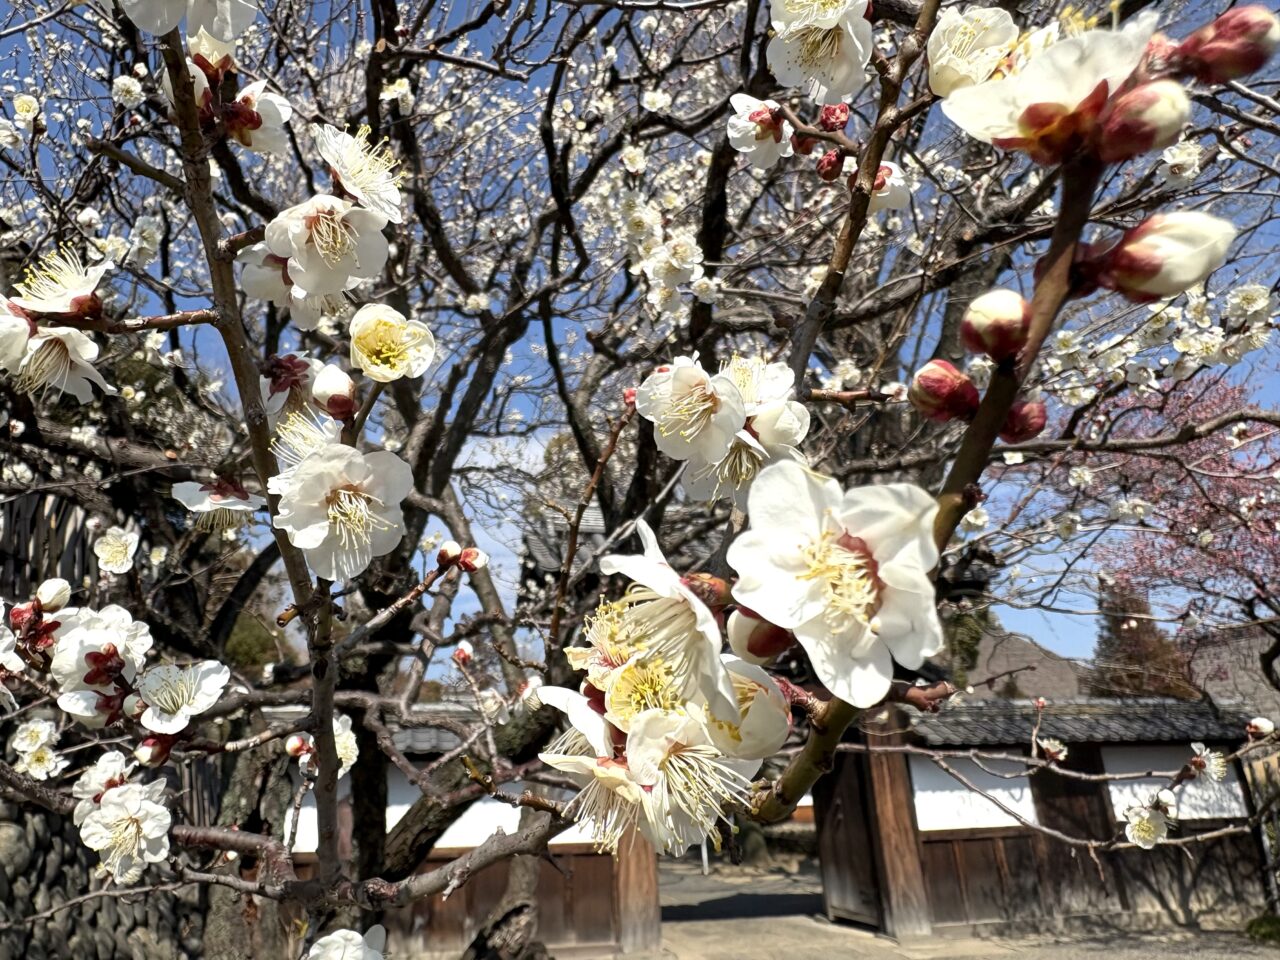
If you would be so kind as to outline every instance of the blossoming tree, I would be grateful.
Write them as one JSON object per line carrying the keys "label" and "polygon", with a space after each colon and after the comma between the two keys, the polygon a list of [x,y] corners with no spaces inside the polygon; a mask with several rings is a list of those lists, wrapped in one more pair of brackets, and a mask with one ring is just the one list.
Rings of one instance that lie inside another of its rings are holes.
{"label": "blossoming tree", "polygon": [[[74,517],[48,558],[21,534],[17,508],[3,515],[11,581],[0,651],[10,762],[0,763],[4,793],[71,821],[99,864],[101,892],[206,890],[210,955],[382,956],[377,913],[455,888],[487,863],[534,852],[577,821],[608,851],[636,830],[666,854],[720,838],[731,819],[782,819],[823,773],[848,727],[886,702],[936,711],[955,688],[913,686],[911,673],[944,648],[960,575],[976,554],[1080,549],[1080,516],[1036,493],[1088,488],[1087,451],[1198,450],[1238,423],[1275,423],[1241,381],[1230,410],[1206,405],[1198,385],[1250,356],[1261,370],[1274,313],[1267,271],[1276,101],[1249,83],[1280,42],[1280,21],[1261,5],[1193,11],[1164,23],[1146,3],[1115,3],[1097,18],[897,0],[469,4],[124,0],[117,6],[13,7],[0,31],[10,84],[0,131],[5,252],[0,259],[0,497]],[[530,812],[518,834],[495,835],[454,865],[413,872],[465,805],[488,794]],[[1188,761],[1113,839],[1074,838],[1088,850],[1168,842],[1181,784],[1223,772],[1221,756],[1188,748]],[[561,568],[546,581],[517,583],[503,556],[535,520],[555,528]],[[397,749],[393,728],[436,724],[460,744],[423,767]],[[299,880],[288,823],[308,793],[317,810],[317,871]],[[1167,432],[1116,432],[1117,403],[1176,397]],[[280,663],[236,657],[232,637],[259,615],[275,620]],[[418,708],[441,677],[477,707],[470,727]],[[388,764],[423,793],[392,831],[384,830]],[[213,817],[194,814],[182,785],[214,769],[224,785]],[[352,857],[339,856],[338,782],[352,777]],[[1066,751],[1048,740],[1033,745],[1027,770],[1051,769]],[[777,675],[782,654],[809,670],[808,692]],[[604,519],[603,543],[583,544],[583,517],[594,506]],[[51,932],[55,907],[22,916],[20,927]],[[1113,504],[1129,520],[1146,510],[1136,493]],[[781,775],[760,773],[791,740]],[[1216,317],[1204,292],[1232,290]],[[228,897],[253,898],[257,922]]]}

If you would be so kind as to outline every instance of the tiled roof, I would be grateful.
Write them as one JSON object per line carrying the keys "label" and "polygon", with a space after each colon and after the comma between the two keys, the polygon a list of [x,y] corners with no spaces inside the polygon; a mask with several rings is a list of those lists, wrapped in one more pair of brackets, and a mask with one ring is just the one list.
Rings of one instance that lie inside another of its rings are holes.
{"label": "tiled roof", "polygon": [[[1044,710],[1039,736],[1055,738],[1067,743],[1113,743],[1155,741],[1242,741],[1249,714],[1227,707],[1217,711],[1207,702],[1177,700],[1168,698],[1136,698],[1132,699],[1080,699],[1051,701]],[[966,701],[946,707],[937,714],[916,716],[912,721],[912,728],[931,746],[1012,745],[1028,743],[1035,727],[1036,710],[1031,700]]]}

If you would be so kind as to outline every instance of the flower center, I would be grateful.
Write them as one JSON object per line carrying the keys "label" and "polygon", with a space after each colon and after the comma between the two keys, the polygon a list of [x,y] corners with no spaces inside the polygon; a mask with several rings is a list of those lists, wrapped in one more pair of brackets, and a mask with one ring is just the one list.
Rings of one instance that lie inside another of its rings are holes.
{"label": "flower center", "polygon": [[393,172],[398,162],[385,139],[374,146],[367,142],[372,128],[363,124],[351,139],[344,141],[343,151],[337,159],[338,166],[335,172],[344,188],[356,195],[374,193],[386,186],[398,186],[403,178],[403,173]]}
{"label": "flower center", "polygon": [[849,620],[871,627],[873,619],[880,606],[881,583],[877,575],[877,565],[863,541],[846,533],[825,532],[803,549],[808,568],[799,578],[818,580],[824,584],[826,596],[826,620],[833,631],[841,630]]}
{"label": "flower center", "polygon": [[36,300],[57,300],[87,284],[89,278],[86,270],[76,255],[68,251],[60,251],[43,258],[37,263],[26,270],[23,282],[15,285],[15,289],[24,297]]}
{"label": "flower center", "polygon": [[787,12],[795,16],[801,16],[807,13],[818,15],[828,14],[842,9],[849,0],[786,0],[784,5]]}
{"label": "flower center", "polygon": [[175,715],[182,713],[193,701],[195,693],[195,680],[189,671],[183,671],[176,681],[152,688],[147,689],[147,704],[166,714]]}
{"label": "flower center", "polygon": [[421,330],[389,320],[381,319],[376,321],[356,338],[354,346],[370,364],[389,371],[399,371],[407,366],[412,355],[424,342],[425,337]]}
{"label": "flower center", "polygon": [[713,499],[718,498],[721,490],[726,488],[738,490],[749,484],[754,478],[767,457],[762,451],[751,445],[735,438],[726,456],[719,462],[707,468],[707,472],[713,473],[717,481],[712,495]]}
{"label": "flower center", "polygon": [[307,226],[310,232],[310,241],[323,260],[330,266],[336,266],[354,251],[356,244],[356,232],[339,211],[327,210],[307,218]]}
{"label": "flower center", "polygon": [[277,457],[295,468],[309,455],[327,444],[330,438],[314,420],[301,414],[293,412],[277,428],[277,434],[272,443],[272,448]]}
{"label": "flower center", "polygon": [[354,485],[349,485],[332,490],[326,498],[328,522],[336,528],[343,547],[349,549],[357,545],[370,544],[374,530],[389,529],[391,524],[374,512],[373,505],[382,505],[381,501]]}
{"label": "flower center", "polygon": [[1154,817],[1144,816],[1131,823],[1131,831],[1135,842],[1147,842],[1154,843],[1159,839],[1160,833]]}
{"label": "flower center", "polygon": [[818,69],[839,58],[845,31],[838,27],[827,29],[809,27],[801,32],[799,61],[802,66],[809,69]]}
{"label": "flower center", "polygon": [[62,386],[66,381],[72,369],[72,361],[68,347],[60,338],[51,336],[43,340],[31,355],[27,357],[14,381],[16,389],[20,392],[34,393],[51,385]]}
{"label": "flower center", "polygon": [[657,421],[658,428],[665,436],[676,433],[687,439],[696,436],[707,424],[720,407],[719,397],[705,384],[698,384],[678,397],[673,397],[671,402],[661,414]]}
{"label": "flower center", "polygon": [[765,366],[765,360],[759,356],[745,357],[735,354],[722,368],[721,372],[726,374],[736,386],[746,404],[758,401],[758,385]]}
{"label": "flower center", "polygon": [[680,692],[675,685],[671,670],[659,656],[631,663],[617,672],[608,693],[609,711],[626,727],[637,714],[649,709],[675,710],[681,702]]}
{"label": "flower center", "polygon": [[134,817],[123,817],[113,822],[108,849],[118,856],[128,855],[132,857],[140,846],[143,833],[141,821]]}

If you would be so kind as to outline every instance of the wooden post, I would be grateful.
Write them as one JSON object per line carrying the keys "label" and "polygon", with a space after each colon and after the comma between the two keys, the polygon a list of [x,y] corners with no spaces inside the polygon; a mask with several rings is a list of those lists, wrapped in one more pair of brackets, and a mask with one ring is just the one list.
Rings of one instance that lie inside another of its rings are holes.
{"label": "wooden post", "polygon": [[661,950],[661,915],[659,893],[657,859],[651,844],[641,834],[634,830],[619,843],[617,856],[614,861],[614,903],[620,953],[625,955],[646,954],[658,955]]}
{"label": "wooden post", "polygon": [[[906,754],[870,752],[867,758],[872,814],[871,836],[879,876],[883,910],[883,933],[900,940],[925,937],[932,935],[931,909],[923,872],[919,835],[915,817],[914,798]],[[905,742],[905,720],[900,711],[894,710],[886,722],[868,736],[868,742],[888,744]]]}

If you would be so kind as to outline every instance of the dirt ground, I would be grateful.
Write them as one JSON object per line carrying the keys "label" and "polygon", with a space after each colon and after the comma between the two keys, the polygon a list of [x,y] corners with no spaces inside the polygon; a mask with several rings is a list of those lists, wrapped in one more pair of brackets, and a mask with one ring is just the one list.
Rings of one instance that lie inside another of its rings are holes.
{"label": "dirt ground", "polygon": [[1229,960],[1280,959],[1280,951],[1233,935],[1204,933],[1157,936],[1114,934],[1103,939],[1041,940],[961,940],[948,938],[901,945],[851,925],[829,923],[822,915],[821,887],[811,865],[797,862],[790,871],[716,870],[704,877],[697,859],[677,861],[662,860],[663,960],[987,960]]}

